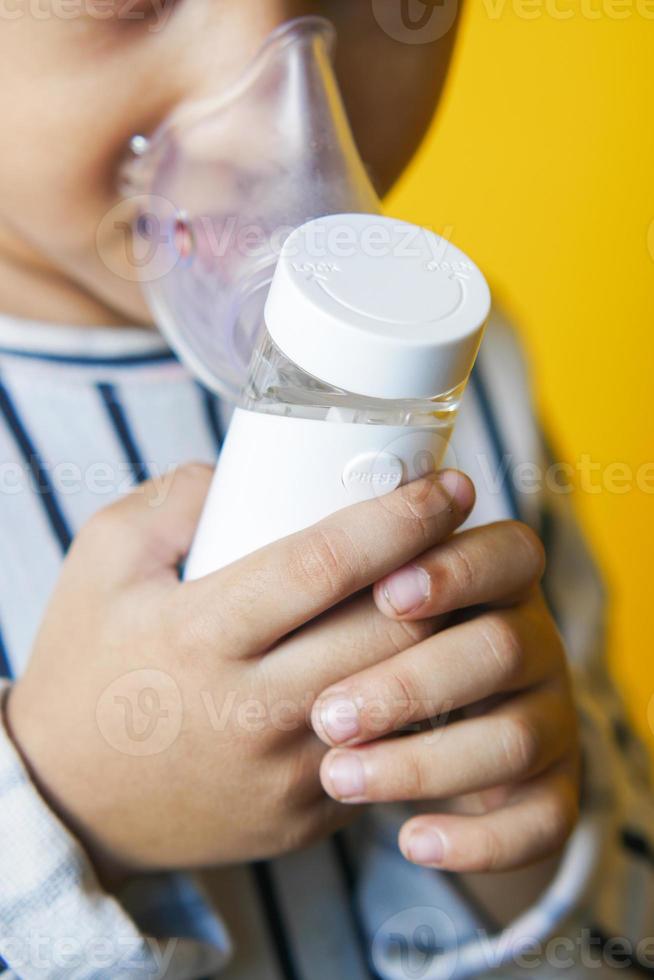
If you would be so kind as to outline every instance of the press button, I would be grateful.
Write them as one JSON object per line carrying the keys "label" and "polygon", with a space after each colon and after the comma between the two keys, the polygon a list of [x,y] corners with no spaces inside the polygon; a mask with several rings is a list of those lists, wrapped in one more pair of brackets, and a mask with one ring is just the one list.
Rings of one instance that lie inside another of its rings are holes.
{"label": "press button", "polygon": [[343,484],[349,492],[358,496],[373,496],[390,492],[401,485],[404,477],[404,467],[401,459],[391,453],[383,451],[371,451],[359,455],[349,461],[343,471],[342,478]]}

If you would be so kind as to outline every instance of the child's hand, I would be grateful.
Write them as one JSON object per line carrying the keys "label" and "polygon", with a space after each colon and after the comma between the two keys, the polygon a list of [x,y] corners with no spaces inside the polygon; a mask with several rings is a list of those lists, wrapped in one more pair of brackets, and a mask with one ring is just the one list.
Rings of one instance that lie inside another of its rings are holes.
{"label": "child's hand", "polygon": [[[543,570],[543,549],[534,534],[522,524],[508,521],[460,533],[376,585],[374,592],[378,608],[394,621],[418,622],[425,618],[455,613],[438,634],[325,690],[314,706],[313,725],[325,742],[336,747],[322,760],[322,784],[335,799],[348,802],[439,799],[431,808],[442,812],[412,818],[401,828],[400,845],[405,856],[414,862],[462,872],[512,869],[550,854],[562,844],[576,821],[579,777],[576,717],[561,639],[536,585]],[[380,739],[412,722],[423,722],[440,714],[442,722],[453,712],[447,725],[400,737]]]}
{"label": "child's hand", "polygon": [[200,581],[181,583],[176,568],[188,550],[212,472],[198,466],[179,469],[164,502],[156,505],[154,488],[148,484],[92,519],[75,540],[41,628],[30,665],[9,698],[8,719],[12,733],[44,795],[86,845],[100,870],[186,866],[252,859],[298,847],[346,822],[352,811],[324,795],[318,771],[325,748],[310,728],[309,715],[317,692],[430,636],[433,626],[428,618],[417,624],[389,621],[376,607],[370,590],[360,591],[450,535],[469,512],[475,494],[467,478],[452,472],[417,482],[382,499],[350,507],[313,528],[275,544]]}

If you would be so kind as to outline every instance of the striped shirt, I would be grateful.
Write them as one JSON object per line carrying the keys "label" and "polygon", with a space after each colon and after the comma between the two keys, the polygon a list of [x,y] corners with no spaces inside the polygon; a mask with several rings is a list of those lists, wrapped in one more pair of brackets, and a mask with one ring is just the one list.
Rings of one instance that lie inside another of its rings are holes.
{"label": "striped shirt", "polygon": [[[644,751],[632,734],[604,666],[603,589],[574,521],[567,493],[558,492],[549,455],[532,417],[528,379],[512,331],[494,317],[462,406],[448,461],[471,474],[479,494],[470,525],[518,516],[536,529],[545,543],[549,562],[543,587],[566,643],[576,685],[585,756],[582,816],[553,876],[505,929],[473,898],[456,876],[409,865],[397,849],[397,831],[409,812],[403,805],[370,808],[350,829],[305,850],[267,862],[221,869],[202,877],[164,873],[133,880],[116,898],[103,892],[81,847],[36,792],[6,732],[0,733],[0,969],[9,977],[86,980],[111,977],[224,978],[228,980],[406,980],[518,975],[600,977],[619,968],[628,975],[654,974],[654,849],[649,841],[654,817]],[[57,327],[0,318],[0,670],[2,695],[24,667],[70,541],[89,516],[145,478],[158,478],[180,462],[216,460],[227,415],[218,400],[196,383],[159,338],[148,331]],[[524,887],[524,872],[497,876],[498,895]]]}

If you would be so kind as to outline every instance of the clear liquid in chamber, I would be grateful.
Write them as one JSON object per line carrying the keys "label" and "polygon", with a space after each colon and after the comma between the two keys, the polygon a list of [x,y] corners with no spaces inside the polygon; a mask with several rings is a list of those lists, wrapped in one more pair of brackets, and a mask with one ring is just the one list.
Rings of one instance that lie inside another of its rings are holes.
{"label": "clear liquid in chamber", "polygon": [[334,387],[309,374],[288,359],[274,342],[264,328],[251,360],[248,380],[242,392],[241,404],[243,408],[259,412],[284,416],[327,421],[392,426],[432,427],[436,429],[451,430],[466,382],[448,392],[436,395],[429,399],[386,399],[363,396]]}

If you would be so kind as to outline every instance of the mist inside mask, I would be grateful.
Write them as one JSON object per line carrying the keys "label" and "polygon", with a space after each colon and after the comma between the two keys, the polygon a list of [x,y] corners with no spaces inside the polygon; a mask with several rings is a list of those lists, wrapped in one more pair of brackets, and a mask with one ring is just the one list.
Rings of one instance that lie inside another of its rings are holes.
{"label": "mist inside mask", "polygon": [[132,156],[123,169],[123,190],[139,202],[134,231],[146,244],[140,270],[145,295],[157,323],[171,345],[203,383],[232,402],[239,402],[262,326],[262,310],[277,259],[288,233],[310,219],[336,213],[378,213],[381,207],[356,148],[332,66],[334,31],[328,20],[306,16],[281,26],[267,39],[254,60],[233,87],[212,99],[181,105],[150,137],[138,136],[131,141]]}

